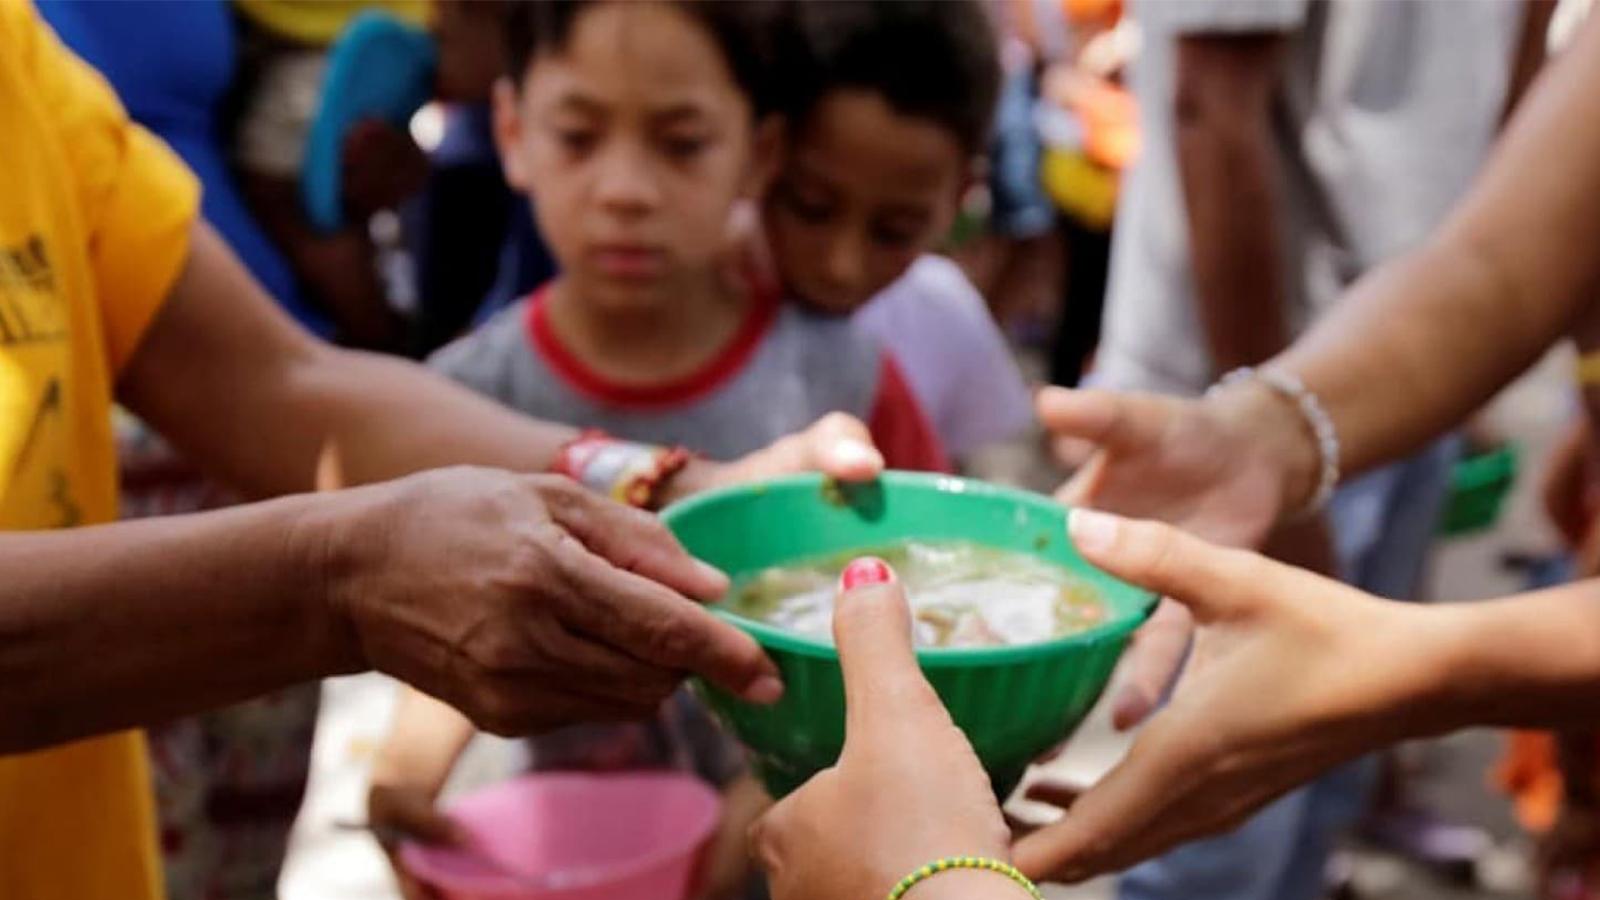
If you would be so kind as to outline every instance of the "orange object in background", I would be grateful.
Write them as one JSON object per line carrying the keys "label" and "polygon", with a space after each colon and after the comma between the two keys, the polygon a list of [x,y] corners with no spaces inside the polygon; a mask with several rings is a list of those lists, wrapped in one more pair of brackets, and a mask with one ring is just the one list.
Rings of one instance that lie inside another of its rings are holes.
{"label": "orange object in background", "polygon": [[1085,134],[1084,149],[1089,158],[1100,164],[1120,171],[1132,163],[1139,149],[1136,102],[1131,93],[1119,85],[1101,79],[1086,80],[1072,98],[1071,109],[1083,123]]}
{"label": "orange object in background", "polygon": [[1061,0],[1061,8],[1066,19],[1075,27],[1108,29],[1115,26],[1122,17],[1124,9],[1123,0]]}
{"label": "orange object in background", "polygon": [[1491,775],[1494,784],[1511,796],[1516,819],[1523,828],[1534,834],[1544,834],[1552,827],[1561,808],[1564,794],[1563,777],[1558,764],[1558,750],[1554,733],[1541,731],[1514,731],[1509,734],[1507,752]]}

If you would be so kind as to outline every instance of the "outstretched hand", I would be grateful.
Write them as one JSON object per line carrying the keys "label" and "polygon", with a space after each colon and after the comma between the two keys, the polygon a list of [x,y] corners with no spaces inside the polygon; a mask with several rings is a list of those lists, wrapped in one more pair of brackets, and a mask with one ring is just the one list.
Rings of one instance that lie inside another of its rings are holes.
{"label": "outstretched hand", "polygon": [[1331,580],[1269,560],[1251,551],[1218,547],[1164,524],[1077,510],[1071,516],[1071,537],[1086,560],[1125,580],[1161,593],[1188,609],[1201,626],[1191,668],[1167,706],[1152,716],[1123,761],[1074,803],[1063,820],[1020,839],[1015,849],[1017,865],[1031,876],[1075,881],[1124,868],[1184,842],[1232,828],[1269,801],[1337,764],[1392,741],[1430,729],[1425,695],[1437,685],[1425,655],[1417,652],[1430,628],[1423,609],[1381,600]]}
{"label": "outstretched hand", "polygon": [[[1051,431],[1060,460],[1078,471],[1055,495],[1063,503],[1171,523],[1216,544],[1256,548],[1304,489],[1302,474],[1316,453],[1293,407],[1265,386],[1246,383],[1201,400],[1142,393],[1049,388],[1042,392],[1037,406],[1041,421]],[[1189,611],[1183,606],[1165,600],[1136,635],[1120,671],[1118,692],[1113,698],[1113,722],[1119,729],[1135,726],[1152,712],[1178,673],[1194,629]]]}

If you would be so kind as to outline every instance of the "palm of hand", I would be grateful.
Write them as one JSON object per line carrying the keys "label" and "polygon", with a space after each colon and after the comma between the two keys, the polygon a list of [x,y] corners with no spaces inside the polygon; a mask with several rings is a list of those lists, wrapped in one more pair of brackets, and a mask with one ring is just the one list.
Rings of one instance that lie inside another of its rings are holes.
{"label": "palm of hand", "polygon": [[1129,517],[1155,519],[1171,523],[1217,544],[1251,547],[1258,545],[1281,513],[1282,477],[1241,424],[1194,401],[1150,395],[1125,395],[1115,399],[1118,407],[1095,455],[1056,495],[1063,503],[1088,506]]}

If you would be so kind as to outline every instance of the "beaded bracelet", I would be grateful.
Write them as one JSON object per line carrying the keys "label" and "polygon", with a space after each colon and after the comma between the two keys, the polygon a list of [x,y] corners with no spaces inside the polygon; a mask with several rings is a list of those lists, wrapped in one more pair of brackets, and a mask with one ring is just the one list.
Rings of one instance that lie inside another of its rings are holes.
{"label": "beaded bracelet", "polygon": [[1309,518],[1322,510],[1331,498],[1341,476],[1340,465],[1341,447],[1333,422],[1318,396],[1310,390],[1298,376],[1284,370],[1246,366],[1225,374],[1208,393],[1245,381],[1253,380],[1261,382],[1294,404],[1317,444],[1318,460],[1318,481],[1311,496],[1293,518]]}
{"label": "beaded bracelet", "polygon": [[990,871],[1008,878],[1023,888],[1036,900],[1043,900],[1042,894],[1034,883],[1012,865],[997,859],[982,857],[960,856],[939,859],[925,865],[912,872],[894,886],[885,900],[901,900],[912,887],[942,872],[963,869]]}
{"label": "beaded bracelet", "polygon": [[641,508],[654,507],[660,485],[688,464],[692,455],[682,447],[662,447],[615,439],[597,429],[583,432],[560,449],[551,468],[552,472],[570,477],[591,489],[624,503]]}

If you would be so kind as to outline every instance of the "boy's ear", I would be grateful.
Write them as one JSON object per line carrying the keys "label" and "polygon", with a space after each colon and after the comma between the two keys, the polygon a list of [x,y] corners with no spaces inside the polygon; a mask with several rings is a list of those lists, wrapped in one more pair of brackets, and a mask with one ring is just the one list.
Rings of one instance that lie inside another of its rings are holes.
{"label": "boy's ear", "polygon": [[506,181],[513,188],[526,192],[529,188],[529,179],[521,152],[523,124],[519,102],[520,98],[515,83],[508,77],[501,77],[494,83],[492,98],[494,139]]}
{"label": "boy's ear", "polygon": [[786,156],[787,126],[782,116],[772,114],[765,117],[756,125],[752,149],[751,164],[747,181],[741,194],[743,198],[758,201],[762,199],[783,165]]}

